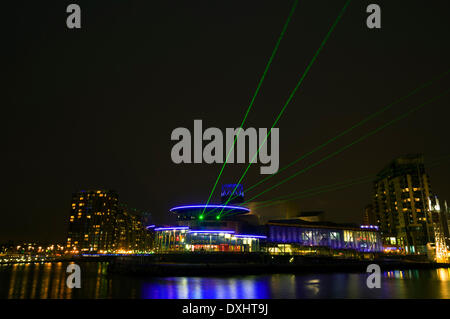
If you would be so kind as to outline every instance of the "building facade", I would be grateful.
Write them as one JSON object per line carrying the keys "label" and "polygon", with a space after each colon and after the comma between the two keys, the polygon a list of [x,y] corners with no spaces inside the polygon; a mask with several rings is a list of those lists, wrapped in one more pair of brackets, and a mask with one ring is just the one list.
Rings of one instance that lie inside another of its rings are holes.
{"label": "building facade", "polygon": [[272,220],[267,223],[267,246],[270,252],[276,253],[279,252],[302,253],[332,250],[336,252],[350,250],[357,252],[368,253],[377,253],[383,251],[383,247],[380,234],[377,226],[371,225],[364,225],[359,227],[355,225],[347,225],[328,222],[309,222],[297,219],[288,219],[284,220]]}
{"label": "building facade", "polygon": [[[163,253],[186,252],[263,252],[273,254],[301,254],[313,252],[318,255],[324,253],[329,256],[331,252],[336,253],[340,256],[358,256],[362,253],[374,254],[383,250],[380,234],[377,226],[362,226],[337,224],[324,221],[324,212],[320,211],[302,212],[289,219],[274,220],[261,224],[259,218],[247,207],[237,205],[219,204],[198,204],[173,207],[170,212],[177,216],[177,226],[151,227],[154,231],[156,252]],[[226,185],[222,191],[222,202],[226,203],[234,188]],[[243,194],[242,188],[238,193]],[[240,200],[244,199],[242,194]]]}
{"label": "building facade", "polygon": [[256,252],[260,250],[260,240],[265,239],[261,228],[252,223],[252,216],[248,208],[236,205],[199,204],[197,205],[186,205],[174,207],[169,211],[177,216],[177,226],[153,227],[155,234],[155,247],[157,252],[165,253],[168,252],[197,252],[201,251],[218,252]]}
{"label": "building facade", "polygon": [[374,181],[373,213],[376,219],[377,224],[380,228],[384,245],[397,247],[405,253],[410,254],[426,254],[427,250],[427,243],[434,241],[434,235],[432,222],[428,207],[428,200],[432,197],[432,193],[429,178],[425,171],[423,155],[408,155],[397,158],[381,171],[377,175]]}
{"label": "building facade", "polygon": [[216,230],[210,229],[191,229],[186,226],[180,226],[176,227],[161,227],[155,228],[155,245],[158,253],[189,252],[260,252],[260,240],[267,237],[263,235],[247,234],[239,234],[232,230],[220,229]]}
{"label": "building facade", "polygon": [[151,234],[145,228],[148,216],[135,211],[119,203],[118,194],[110,190],[89,190],[87,191],[81,191],[73,194],[72,199],[66,248],[66,252],[75,254],[84,253],[132,253],[145,252],[150,250],[152,242]]}

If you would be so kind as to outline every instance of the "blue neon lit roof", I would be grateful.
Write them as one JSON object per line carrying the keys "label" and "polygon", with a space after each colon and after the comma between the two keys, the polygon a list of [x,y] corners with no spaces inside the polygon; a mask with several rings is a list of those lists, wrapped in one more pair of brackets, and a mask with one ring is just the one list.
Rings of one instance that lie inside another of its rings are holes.
{"label": "blue neon lit roof", "polygon": [[234,237],[249,238],[260,238],[265,239],[268,237],[263,235],[259,235],[243,234],[237,234],[233,236],[236,236]]}
{"label": "blue neon lit roof", "polygon": [[240,206],[223,205],[207,204],[209,205],[203,204],[199,204],[201,205],[191,205],[177,206],[170,209],[171,213],[172,212],[179,210],[184,210],[196,208],[202,209],[205,208],[222,208],[232,210],[236,210],[241,211],[250,212],[250,209]]}
{"label": "blue neon lit roof", "polygon": [[200,230],[196,230],[190,229],[189,232],[192,233],[225,233],[232,234],[236,232],[232,230],[204,230],[206,229]]}

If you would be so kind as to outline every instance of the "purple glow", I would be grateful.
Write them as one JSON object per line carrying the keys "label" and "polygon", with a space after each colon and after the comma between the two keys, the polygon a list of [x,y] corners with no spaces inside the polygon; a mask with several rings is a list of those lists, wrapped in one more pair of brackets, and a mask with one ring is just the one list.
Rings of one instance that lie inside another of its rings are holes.
{"label": "purple glow", "polygon": [[364,229],[377,229],[378,231],[378,226],[372,225],[361,225],[360,227]]}
{"label": "purple glow", "polygon": [[153,228],[156,226],[154,225],[150,225],[146,227],[146,229]]}
{"label": "purple glow", "polygon": [[234,237],[250,238],[259,238],[266,239],[267,237],[268,236],[260,235],[254,235],[244,234],[240,234],[238,235],[234,235]]}
{"label": "purple glow", "polygon": [[235,231],[229,230],[191,230],[188,232],[193,233],[224,233],[231,234],[235,233]]}
{"label": "purple glow", "polygon": [[249,212],[251,210],[245,207],[238,206],[220,205],[216,205],[210,204],[208,205],[193,205],[179,206],[171,208],[170,211],[172,212],[176,210],[186,209],[193,208],[217,208],[232,209],[244,211]]}
{"label": "purple glow", "polygon": [[162,231],[179,230],[187,230],[190,228],[186,226],[182,226],[180,227],[163,227],[155,228],[155,231]]}

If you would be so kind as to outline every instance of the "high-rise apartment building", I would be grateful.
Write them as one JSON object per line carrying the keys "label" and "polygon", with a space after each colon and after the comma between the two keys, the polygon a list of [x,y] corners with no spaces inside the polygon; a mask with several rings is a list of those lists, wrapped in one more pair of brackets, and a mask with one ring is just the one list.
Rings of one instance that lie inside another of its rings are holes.
{"label": "high-rise apartment building", "polygon": [[150,223],[150,214],[146,212],[131,208],[124,204],[120,204],[119,207],[118,213],[115,220],[115,252],[148,252],[152,246],[153,240],[149,232],[146,228]]}
{"label": "high-rise apartment building", "polygon": [[419,154],[402,156],[396,159],[380,172],[378,173],[374,183],[373,211],[379,227],[381,231],[384,244],[396,246],[404,250],[405,253],[422,254],[427,252],[427,243],[434,242],[434,236],[433,225],[429,208],[429,200],[433,198],[429,178],[425,171],[423,156]]}
{"label": "high-rise apartment building", "polygon": [[145,228],[145,214],[128,208],[124,205],[119,204],[118,195],[116,192],[108,190],[91,190],[87,191],[81,191],[73,194],[72,200],[68,234],[66,247],[68,252],[79,253],[110,253],[133,252],[143,252],[149,250],[151,242],[150,234]]}

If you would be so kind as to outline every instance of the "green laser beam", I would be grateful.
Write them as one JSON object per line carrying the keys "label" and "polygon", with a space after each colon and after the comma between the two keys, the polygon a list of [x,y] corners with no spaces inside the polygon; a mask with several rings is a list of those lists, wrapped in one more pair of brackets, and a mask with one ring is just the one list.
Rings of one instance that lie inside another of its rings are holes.
{"label": "green laser beam", "polygon": [[[303,82],[306,76],[323,48],[328,40],[331,34],[340,20],[344,13],[351,0],[347,0],[336,19],[327,33],[325,37],[322,41],[319,47],[316,51],[311,60],[307,66],[300,79],[297,83],[294,89],[291,93],[288,98],[275,120],[275,121],[255,154],[237,183],[233,191],[228,199],[225,204],[226,206],[235,192],[238,186],[247,173],[249,169],[270,135],[272,130],[279,120],[287,107],[290,103],[299,88]],[[224,209],[218,214],[221,215]]]}
{"label": "green laser beam", "polygon": [[264,203],[283,200],[290,197],[312,192],[319,190],[330,188],[362,180],[373,179],[375,175],[368,175],[363,177],[353,178],[348,180],[335,183],[332,184],[319,186],[293,193],[286,195],[280,196],[269,200],[263,201],[258,202],[256,205],[262,204]]}
{"label": "green laser beam", "polygon": [[[282,201],[281,202],[296,200],[310,197],[324,193],[343,189],[356,185],[367,183],[371,181],[372,180],[362,180],[364,181],[360,181],[332,188],[316,192],[314,192],[307,194]],[[279,204],[280,202],[281,201],[276,201],[278,202],[272,202],[265,205],[255,207],[258,209],[273,206]]]}
{"label": "green laser beam", "polygon": [[[329,191],[337,189],[341,189],[341,186],[345,187],[368,182],[372,181],[377,175],[368,175],[363,177],[355,178],[341,182],[335,183],[328,185],[316,187],[298,192],[293,193],[268,200],[264,201],[256,202],[255,204],[255,208],[266,207],[264,204],[273,203],[277,203],[289,201],[304,198],[309,196],[298,196],[301,194],[315,194],[314,190],[315,191],[319,191],[324,190]],[[442,164],[442,161],[434,161],[428,166],[429,168],[434,167],[437,165]],[[448,154],[447,158],[450,157]]]}
{"label": "green laser beam", "polygon": [[270,67],[286,31],[290,21],[294,13],[298,3],[298,0],[295,0],[293,4],[287,19],[279,36],[271,55],[263,73],[262,77],[260,79],[256,89],[242,121],[240,125],[232,146],[231,147],[222,166],[218,176],[210,193],[205,207],[202,212],[202,216],[204,214],[207,207],[215,190],[232,151],[245,122],[250,111],[259,92],[263,82]]}
{"label": "green laser beam", "polygon": [[[391,108],[395,105],[403,101],[427,87],[448,74],[450,70],[447,70],[431,80],[424,83],[414,89],[407,94],[401,97],[368,116],[360,121],[349,128],[343,131],[334,137],[331,138],[322,144],[320,145],[296,159],[280,169],[275,173],[264,178],[255,184],[247,188],[246,192],[250,191],[261,184],[267,181],[276,175],[291,167],[314,153],[322,149],[326,146],[335,141],[341,137],[347,134],[366,123],[370,120],[380,115],[385,112]],[[232,200],[238,197],[236,194],[231,200]]]}
{"label": "green laser beam", "polygon": [[[353,186],[353,185],[364,184],[373,180],[362,180],[357,182],[344,184],[344,185],[334,188],[330,187],[324,190],[317,192],[313,192],[312,189],[303,191],[303,192],[307,194],[300,196],[295,196],[291,198],[283,200],[270,200],[257,203],[255,209],[258,209],[268,207],[279,204],[280,202],[284,202],[301,199],[311,197],[320,194],[336,190],[338,190]],[[428,165],[428,169],[442,164],[444,162],[441,158],[430,162],[433,164]],[[260,203],[266,203],[266,205],[257,205]],[[448,155],[443,157],[448,159],[450,156]],[[372,178],[376,177],[372,174]],[[317,190],[321,187],[316,187]]]}
{"label": "green laser beam", "polygon": [[[362,125],[372,119],[383,113],[389,109],[396,104],[401,102],[408,98],[417,93],[421,90],[429,86],[438,80],[446,76],[450,71],[449,69],[430,80],[420,85],[411,91],[407,94],[401,97],[365,118],[351,127],[342,132],[336,136],[330,139],[324,143],[320,145],[311,151],[303,155],[280,169],[276,174],[270,175],[251,186],[246,191],[250,191],[257,186],[263,183],[277,174],[292,166],[312,154],[321,149],[332,142],[345,135],[354,129]],[[238,195],[236,195],[229,200],[232,200],[238,197]],[[212,213],[218,209],[217,207],[210,212]],[[446,155],[445,157],[450,155]]]}
{"label": "green laser beam", "polygon": [[301,174],[318,165],[326,160],[335,156],[339,154],[350,147],[366,139],[366,138],[391,125],[408,116],[419,109],[428,104],[448,93],[448,89],[440,95],[436,96],[429,100],[411,109],[407,112],[384,124],[366,134],[325,157],[301,170],[291,175],[278,183],[254,196],[250,199],[243,203],[247,203],[259,197],[265,193],[279,186]]}

